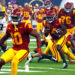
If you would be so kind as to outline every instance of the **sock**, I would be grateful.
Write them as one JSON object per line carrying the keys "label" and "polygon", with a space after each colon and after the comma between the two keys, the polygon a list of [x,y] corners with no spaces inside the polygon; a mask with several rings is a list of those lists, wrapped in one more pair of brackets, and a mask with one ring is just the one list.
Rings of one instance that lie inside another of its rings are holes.
{"label": "sock", "polygon": [[11,71],[11,75],[17,75],[17,67],[19,62],[17,58],[16,60],[15,57],[12,61],[12,62],[11,66],[12,64]]}
{"label": "sock", "polygon": [[74,54],[69,51],[67,52],[68,56],[72,59],[75,59],[75,58]]}

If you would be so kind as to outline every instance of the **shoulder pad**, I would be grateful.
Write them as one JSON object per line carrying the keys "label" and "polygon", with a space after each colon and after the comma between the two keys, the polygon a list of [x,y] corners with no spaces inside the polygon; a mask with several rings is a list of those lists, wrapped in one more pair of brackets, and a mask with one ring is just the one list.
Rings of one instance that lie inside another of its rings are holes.
{"label": "shoulder pad", "polygon": [[75,14],[75,10],[73,10],[73,14]]}

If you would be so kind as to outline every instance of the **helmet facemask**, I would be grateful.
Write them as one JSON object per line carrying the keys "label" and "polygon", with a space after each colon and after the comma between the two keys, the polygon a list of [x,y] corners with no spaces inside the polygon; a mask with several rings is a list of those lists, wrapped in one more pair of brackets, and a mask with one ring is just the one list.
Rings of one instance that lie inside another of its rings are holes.
{"label": "helmet facemask", "polygon": [[51,9],[53,5],[52,2],[48,1],[46,1],[45,4],[44,4],[46,9]]}
{"label": "helmet facemask", "polygon": [[72,9],[72,7],[66,7],[64,8],[65,12],[69,13]]}
{"label": "helmet facemask", "polygon": [[18,25],[20,23],[21,17],[16,15],[11,15],[12,22],[11,20],[12,24]]}
{"label": "helmet facemask", "polygon": [[48,23],[52,23],[54,21],[54,17],[52,16],[47,16],[46,19]]}
{"label": "helmet facemask", "polygon": [[64,9],[66,13],[72,12],[71,11],[73,8],[73,3],[67,3],[64,5]]}

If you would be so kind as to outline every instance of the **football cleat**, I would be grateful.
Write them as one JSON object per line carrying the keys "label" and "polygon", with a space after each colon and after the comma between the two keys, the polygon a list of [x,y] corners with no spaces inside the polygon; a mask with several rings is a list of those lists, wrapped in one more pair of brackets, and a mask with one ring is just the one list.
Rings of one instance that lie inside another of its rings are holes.
{"label": "football cleat", "polygon": [[53,62],[58,62],[56,58],[52,56],[50,60],[55,61]]}
{"label": "football cleat", "polygon": [[67,68],[68,66],[66,62],[64,63],[63,64],[63,69]]}
{"label": "football cleat", "polygon": [[41,54],[38,60],[38,64],[40,61],[40,60],[44,59],[44,58]]}
{"label": "football cleat", "polygon": [[38,60],[38,64],[40,61],[40,60],[44,59],[48,59],[55,62],[58,62],[56,58],[52,56],[48,56],[43,54],[43,55],[40,56]]}

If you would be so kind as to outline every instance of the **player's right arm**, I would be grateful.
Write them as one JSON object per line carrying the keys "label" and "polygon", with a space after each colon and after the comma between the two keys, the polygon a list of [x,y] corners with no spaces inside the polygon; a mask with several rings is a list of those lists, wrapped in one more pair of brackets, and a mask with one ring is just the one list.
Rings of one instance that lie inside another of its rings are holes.
{"label": "player's right arm", "polygon": [[1,46],[4,42],[5,41],[10,37],[9,30],[9,26],[7,26],[6,32],[4,36],[0,39],[0,44]]}
{"label": "player's right arm", "polygon": [[9,35],[6,33],[0,40],[0,44],[1,46],[4,42],[5,41],[7,40],[10,35]]}
{"label": "player's right arm", "polygon": [[26,27],[27,30],[29,34],[35,37],[37,42],[37,47],[38,53],[42,54],[41,49],[41,38],[39,34],[38,32],[37,34],[37,31],[33,29],[32,30],[31,24],[28,24]]}

